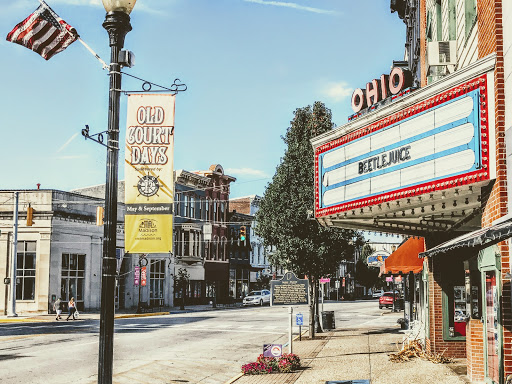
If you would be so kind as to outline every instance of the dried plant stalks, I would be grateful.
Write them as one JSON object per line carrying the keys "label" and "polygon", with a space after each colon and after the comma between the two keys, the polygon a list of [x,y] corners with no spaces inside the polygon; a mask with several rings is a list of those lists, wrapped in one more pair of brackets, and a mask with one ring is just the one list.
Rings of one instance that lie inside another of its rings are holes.
{"label": "dried plant stalks", "polygon": [[397,363],[409,361],[412,358],[416,357],[436,363],[448,363],[453,362],[451,358],[444,356],[444,353],[446,350],[439,354],[432,353],[424,351],[419,341],[417,340],[413,340],[403,344],[402,349],[398,352],[389,354],[390,361]]}

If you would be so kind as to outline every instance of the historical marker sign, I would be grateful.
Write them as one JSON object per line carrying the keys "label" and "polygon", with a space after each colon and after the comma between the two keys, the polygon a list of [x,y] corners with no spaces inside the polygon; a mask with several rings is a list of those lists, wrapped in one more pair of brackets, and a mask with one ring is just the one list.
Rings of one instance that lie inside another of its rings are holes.
{"label": "historical marker sign", "polygon": [[272,305],[289,305],[308,304],[308,290],[309,284],[307,279],[298,279],[292,272],[288,272],[279,280],[271,280]]}

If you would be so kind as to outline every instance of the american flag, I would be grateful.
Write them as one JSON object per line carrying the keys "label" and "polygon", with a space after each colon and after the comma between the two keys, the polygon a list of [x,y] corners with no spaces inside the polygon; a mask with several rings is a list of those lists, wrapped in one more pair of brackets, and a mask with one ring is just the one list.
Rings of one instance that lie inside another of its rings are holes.
{"label": "american flag", "polygon": [[79,37],[76,30],[59,17],[49,6],[42,1],[43,5],[39,6],[36,10],[23,21],[16,25],[12,31],[6,36],[8,41],[22,45],[41,55],[44,59],[48,60],[56,54],[64,50]]}

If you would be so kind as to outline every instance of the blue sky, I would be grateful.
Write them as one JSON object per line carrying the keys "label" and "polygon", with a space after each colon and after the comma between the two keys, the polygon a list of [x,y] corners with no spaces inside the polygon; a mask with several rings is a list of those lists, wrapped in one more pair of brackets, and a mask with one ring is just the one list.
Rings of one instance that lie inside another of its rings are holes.
{"label": "blue sky", "polygon": [[[133,29],[126,37],[125,48],[135,52],[136,65],[123,71],[168,87],[178,77],[189,89],[176,97],[174,169],[203,170],[214,164],[222,164],[226,173],[238,178],[231,188],[231,196],[262,195],[285,150],[281,137],[289,126],[295,109],[321,101],[332,110],[334,123],[343,125],[351,113],[350,97],[354,88],[364,87],[367,82],[389,71],[392,61],[404,59],[405,25],[389,8],[389,0],[281,0],[138,0],[131,15]],[[104,147],[83,139],[80,133],[86,123],[93,133],[107,130],[108,76],[93,56],[78,42],[48,61],[26,48],[7,42],[4,37],[0,42],[2,141],[1,161],[3,165],[1,189],[31,189],[41,182],[41,188],[66,190],[104,183],[106,155]],[[110,56],[106,31],[102,28],[105,12],[100,0],[46,0],[64,20],[77,29],[83,39],[107,62]],[[37,0],[1,1],[0,26],[4,36],[40,5]],[[121,141],[125,139],[126,96],[121,97]],[[124,76],[123,90],[140,90],[141,83]],[[119,180],[124,179],[124,168],[120,166]],[[121,149],[119,164],[123,164],[124,153]]]}

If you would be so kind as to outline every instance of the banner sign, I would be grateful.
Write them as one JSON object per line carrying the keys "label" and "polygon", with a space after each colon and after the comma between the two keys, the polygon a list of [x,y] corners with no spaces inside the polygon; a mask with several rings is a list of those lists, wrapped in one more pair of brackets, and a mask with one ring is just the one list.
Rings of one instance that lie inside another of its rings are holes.
{"label": "banner sign", "polygon": [[282,344],[264,344],[263,347],[263,356],[266,357],[280,357],[282,354]]}
{"label": "banner sign", "polygon": [[400,199],[429,193],[434,190],[441,190],[474,183],[489,179],[489,141],[488,137],[487,104],[482,102],[486,96],[486,77],[482,76],[436,95],[359,129],[348,133],[315,149],[315,210],[317,218]]}
{"label": "banner sign", "polygon": [[140,268],[139,266],[135,266],[134,271],[134,285],[137,286],[139,285],[140,279]]}
{"label": "banner sign", "polygon": [[367,264],[368,266],[377,267],[381,266],[384,262],[390,255],[390,253],[384,250],[380,250],[373,253],[369,256],[367,258]]}
{"label": "banner sign", "polygon": [[172,236],[173,176],[174,124],[175,96],[162,94],[129,94],[126,139],[125,166],[125,202],[126,206],[125,225],[125,251],[132,253],[168,253],[172,251]]}
{"label": "banner sign", "polygon": [[146,286],[146,267],[141,267],[141,286]]}

